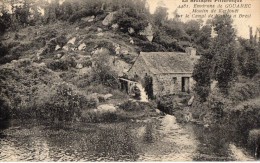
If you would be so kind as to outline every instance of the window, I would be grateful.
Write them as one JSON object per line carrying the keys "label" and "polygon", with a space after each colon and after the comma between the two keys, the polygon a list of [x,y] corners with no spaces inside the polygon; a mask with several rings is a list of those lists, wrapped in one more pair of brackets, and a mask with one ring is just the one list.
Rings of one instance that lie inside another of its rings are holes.
{"label": "window", "polygon": [[177,80],[177,77],[173,77],[173,79],[172,79],[174,84],[176,84]]}

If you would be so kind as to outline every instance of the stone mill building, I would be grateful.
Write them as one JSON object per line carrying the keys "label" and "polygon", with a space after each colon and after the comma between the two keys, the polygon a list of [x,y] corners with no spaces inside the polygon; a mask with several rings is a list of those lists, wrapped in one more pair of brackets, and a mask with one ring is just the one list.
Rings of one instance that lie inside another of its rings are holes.
{"label": "stone mill building", "polygon": [[199,58],[196,54],[196,50],[190,47],[186,48],[186,52],[141,52],[135,62],[132,66],[128,71],[129,78],[137,78],[140,80],[144,79],[146,74],[152,77],[153,85],[153,91],[154,95],[159,95],[172,94],[176,93],[185,92],[189,93],[192,88],[193,84],[192,75],[194,64]]}

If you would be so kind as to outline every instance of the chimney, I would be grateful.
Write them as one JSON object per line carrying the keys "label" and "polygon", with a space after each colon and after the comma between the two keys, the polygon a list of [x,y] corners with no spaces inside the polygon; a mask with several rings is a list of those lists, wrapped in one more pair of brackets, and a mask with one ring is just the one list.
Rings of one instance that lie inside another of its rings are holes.
{"label": "chimney", "polygon": [[196,49],[192,47],[187,47],[185,50],[185,51],[189,56],[193,58],[194,57],[196,57]]}

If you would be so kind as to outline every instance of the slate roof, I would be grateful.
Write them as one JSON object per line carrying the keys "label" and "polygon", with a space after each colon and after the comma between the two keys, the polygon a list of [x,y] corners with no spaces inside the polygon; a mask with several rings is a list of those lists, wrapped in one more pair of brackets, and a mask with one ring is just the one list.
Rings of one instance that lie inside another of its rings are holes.
{"label": "slate roof", "polygon": [[151,72],[151,73],[156,74],[185,73],[192,73],[193,71],[193,63],[191,58],[187,53],[177,52],[141,52],[139,57],[142,57],[145,63],[145,64]]}

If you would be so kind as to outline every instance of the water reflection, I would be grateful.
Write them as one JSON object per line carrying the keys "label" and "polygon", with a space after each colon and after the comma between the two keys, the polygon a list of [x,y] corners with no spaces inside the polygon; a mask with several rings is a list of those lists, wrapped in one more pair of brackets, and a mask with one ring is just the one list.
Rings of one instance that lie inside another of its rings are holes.
{"label": "water reflection", "polygon": [[104,160],[109,161],[119,161],[130,160],[134,161],[138,158],[137,151],[134,140],[133,141],[134,135],[131,134],[131,128],[125,123],[120,124],[89,124],[89,127],[82,126],[87,124],[80,124],[77,126],[69,125],[65,125],[62,127],[52,126],[23,124],[22,126],[18,126],[14,125],[6,130],[3,131],[4,138],[0,140],[0,152],[1,150],[0,159],[2,161],[33,161],[31,160],[41,161],[100,161]]}
{"label": "water reflection", "polygon": [[[181,125],[177,123],[175,117],[167,115],[161,118],[157,118],[138,121],[115,123],[73,123],[43,124],[33,120],[24,122],[18,121],[12,121],[5,124],[1,122],[0,139],[0,161],[191,161],[195,160],[204,161],[227,161],[236,160],[237,155],[234,155],[234,151],[238,153],[242,151],[234,145],[230,145],[230,138],[225,130],[221,130],[217,128],[205,128],[193,125]],[[249,158],[245,155],[243,159],[247,160]]]}

